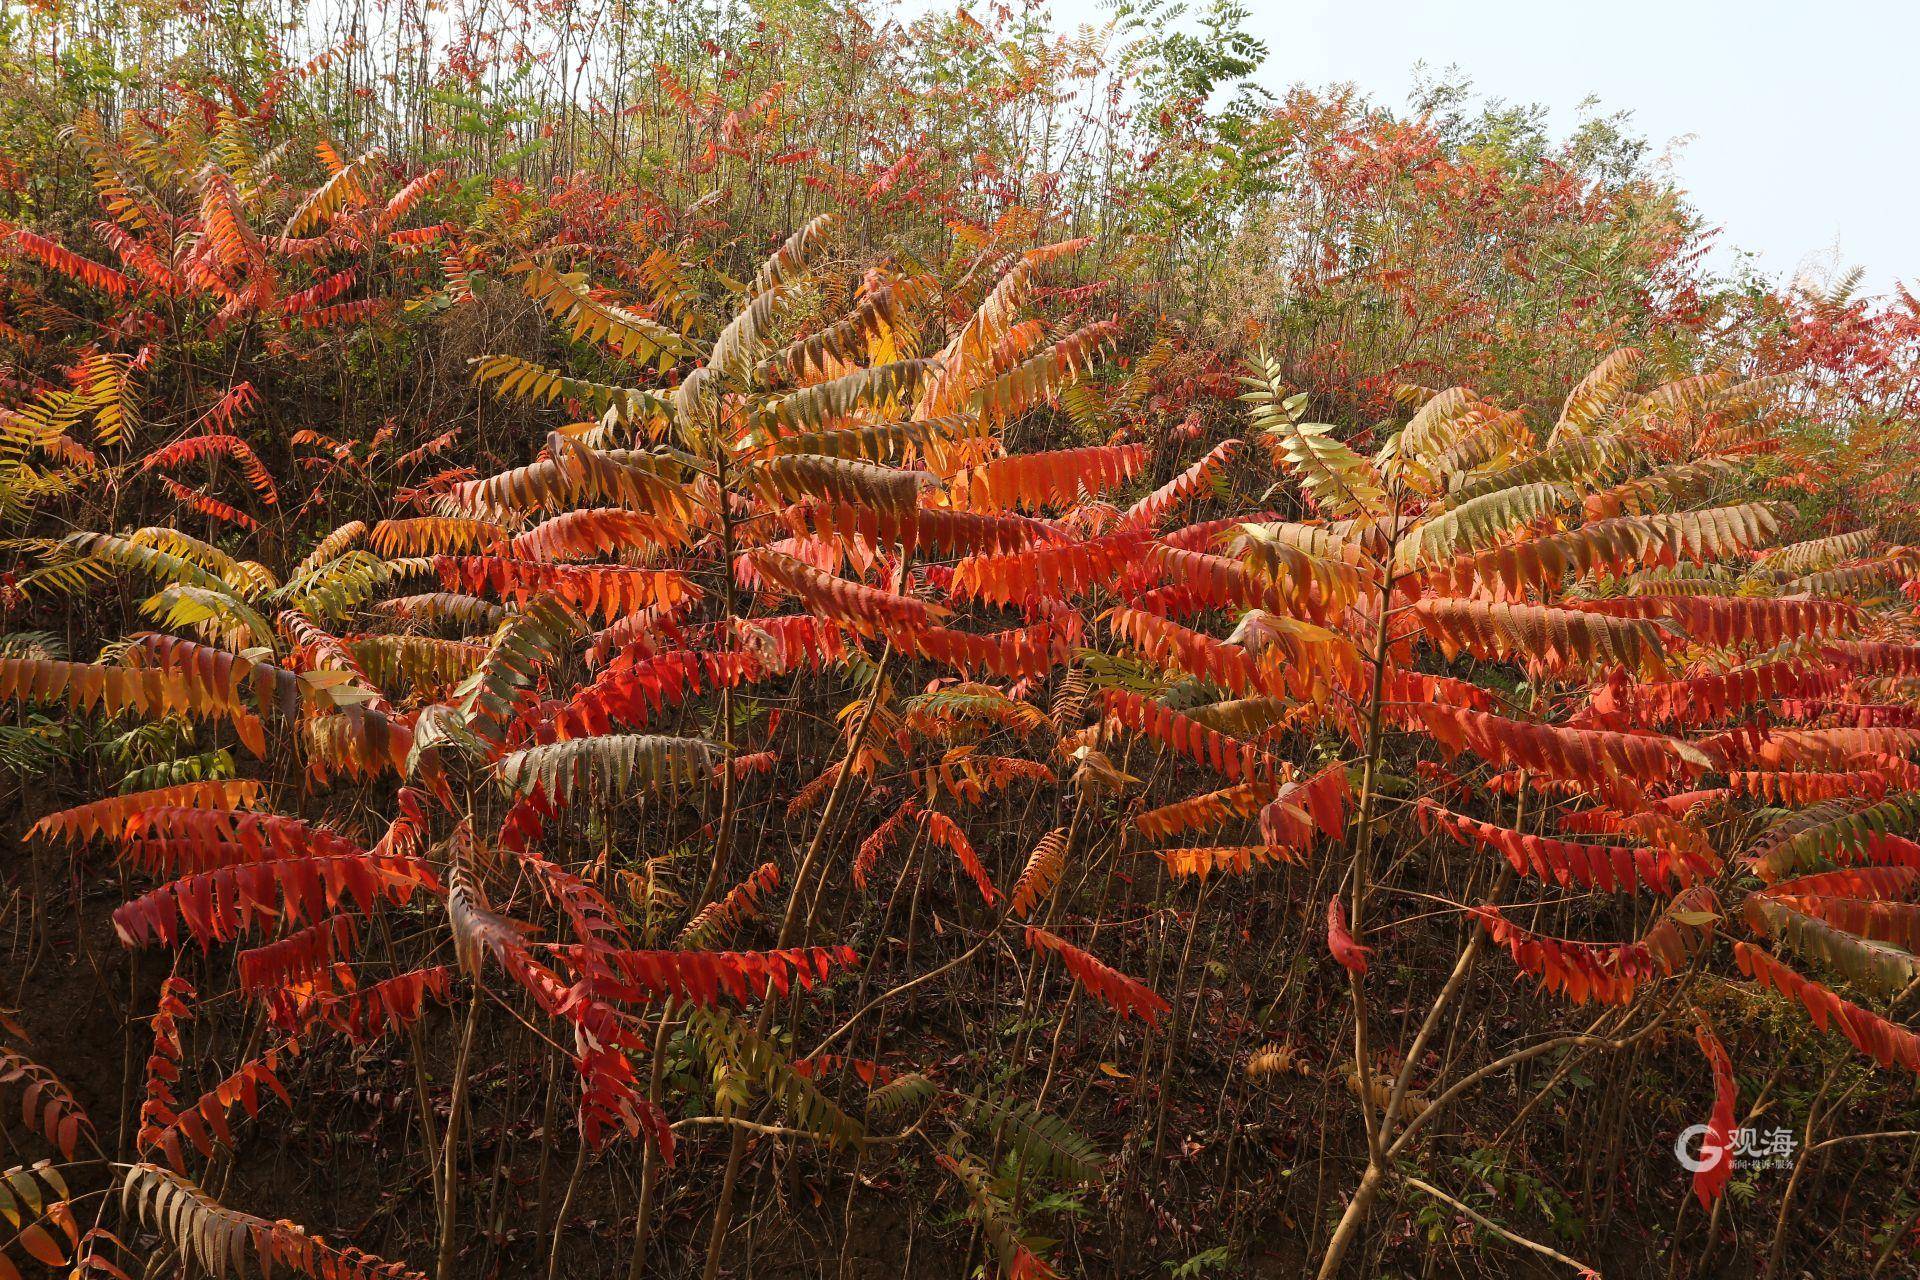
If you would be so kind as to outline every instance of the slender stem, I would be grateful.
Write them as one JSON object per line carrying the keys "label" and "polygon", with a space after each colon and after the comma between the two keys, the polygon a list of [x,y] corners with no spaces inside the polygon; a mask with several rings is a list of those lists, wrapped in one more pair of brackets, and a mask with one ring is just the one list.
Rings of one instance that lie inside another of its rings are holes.
{"label": "slender stem", "polygon": [[[422,1142],[430,1174],[435,1204],[442,1200],[443,1176],[426,1071],[425,1040],[420,1021],[416,1019],[408,1024],[416,1107],[419,1114]],[[385,913],[381,912],[375,915],[389,966],[398,971],[391,931]]]}
{"label": "slender stem", "polygon": [[[820,820],[796,872],[778,938],[778,947],[789,947],[800,918],[799,907],[829,832],[834,830],[840,807],[855,771],[852,765],[863,749],[895,651],[889,641],[878,664],[860,718],[839,765],[839,770]],[[734,1126],[709,1238],[701,1280],[713,1280],[717,1276],[732,1213],[739,1172],[750,1130],[743,1126]],[[770,997],[763,1000],[756,1022],[756,1031],[763,1035],[770,1023],[774,1002]]]}
{"label": "slender stem", "polygon": [[[1814,1151],[1827,1144],[1807,1144],[1802,1146],[1782,1195],[1762,1280],[1773,1280],[1779,1274],[1784,1255],[1787,1224],[1790,1219],[1790,1208],[1809,1159]],[[1822,1120],[1821,1107],[1836,1080],[1845,1061],[1844,1057],[1838,1057],[1827,1072],[1816,1095],[1809,1106],[1806,1137],[1811,1138],[1816,1124]]]}
{"label": "slender stem", "polygon": [[[701,907],[713,900],[731,854],[731,836],[737,805],[737,784],[733,775],[733,683],[729,680],[721,685],[719,715],[725,769],[721,781],[721,808],[715,850],[700,898]],[[727,500],[725,450],[717,449],[716,471],[720,498],[718,515],[722,548],[722,634],[720,641],[723,652],[730,652],[733,646],[733,626],[737,604],[733,563],[736,549],[735,528],[730,505]]]}
{"label": "slender stem", "polygon": [[1404,1179],[1406,1184],[1438,1200],[1466,1216],[1503,1239],[1573,1268],[1583,1276],[1597,1274],[1592,1267],[1542,1244],[1518,1235],[1494,1222],[1464,1203],[1418,1178],[1409,1176]]}
{"label": "slender stem", "polygon": [[582,1142],[579,1146],[552,1231],[546,1275],[546,1280],[556,1280],[561,1246],[567,1219],[573,1205],[586,1160],[587,1152],[586,1144]]}
{"label": "slender stem", "polygon": [[436,1272],[437,1280],[454,1280],[458,1181],[457,1172],[460,1130],[467,1099],[469,1067],[483,988],[476,976],[454,1073],[447,1126],[442,1142],[443,1168],[441,1183],[441,1215]]}
{"label": "slender stem", "polygon": [[1475,1070],[1440,1095],[1418,1114],[1410,1119],[1407,1126],[1387,1149],[1388,1158],[1396,1157],[1418,1132],[1449,1105],[1481,1082],[1512,1067],[1562,1048],[1581,1047],[1617,1052],[1630,1047],[1661,1029],[1665,1023],[1665,1011],[1646,1026],[1624,1037],[1611,1038],[1591,1033],[1576,1033],[1555,1037],[1506,1055]]}
{"label": "slender stem", "polygon": [[[1379,609],[1368,710],[1367,747],[1356,819],[1358,828],[1349,886],[1349,926],[1357,940],[1362,935],[1372,843],[1377,773],[1383,749],[1384,685],[1390,638],[1389,613],[1395,578],[1393,571],[1394,540],[1390,540],[1384,556],[1378,604]],[[1347,976],[1355,1021],[1354,1040],[1359,1103],[1368,1149],[1367,1171],[1327,1245],[1318,1274],[1322,1280],[1336,1276],[1347,1251],[1353,1242],[1384,1176],[1384,1134],[1397,1100],[1391,1099],[1378,1123],[1373,1114],[1373,1076],[1368,1037],[1368,1003],[1362,974],[1349,970]]]}
{"label": "slender stem", "polygon": [[[1443,1014],[1463,986],[1482,948],[1487,933],[1476,925],[1456,961],[1455,966],[1424,1020],[1404,1059],[1380,1122],[1379,1140],[1384,1144],[1391,1135],[1391,1128],[1405,1100],[1417,1062],[1440,1024]],[[1496,901],[1512,882],[1513,874],[1511,866],[1503,869],[1492,895]]]}
{"label": "slender stem", "polygon": [[[653,1210],[662,1165],[652,1144],[648,1143],[643,1149],[641,1183],[628,1270],[628,1280],[642,1280],[649,1243]],[[663,1007],[653,1042],[649,1084],[649,1100],[655,1107],[659,1105],[664,1085],[666,1049],[673,1009],[670,999]]]}

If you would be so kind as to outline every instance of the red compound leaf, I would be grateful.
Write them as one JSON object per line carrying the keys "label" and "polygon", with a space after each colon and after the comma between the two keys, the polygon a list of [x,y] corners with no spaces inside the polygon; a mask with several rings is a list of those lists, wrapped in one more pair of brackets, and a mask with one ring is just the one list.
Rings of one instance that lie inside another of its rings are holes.
{"label": "red compound leaf", "polygon": [[[666,996],[704,1008],[728,999],[740,1002],[764,996],[770,989],[781,997],[826,979],[835,965],[845,968],[856,963],[856,955],[850,947],[813,947],[754,952],[712,951],[591,949],[571,945],[560,950],[569,963],[588,973],[588,989],[599,997],[627,1002],[651,1003]],[[596,974],[604,966],[605,977]]]}
{"label": "red compound leaf", "polygon": [[1542,936],[1509,921],[1496,906],[1484,905],[1469,909],[1496,943],[1506,947],[1518,967],[1537,978],[1547,990],[1564,995],[1577,1005],[1590,999],[1605,1004],[1628,1004],[1639,986],[1660,976],[1661,970],[1650,950],[1643,943],[1595,944]]}
{"label": "red compound leaf", "polygon": [[977,598],[1000,605],[1052,599],[1069,599],[1098,586],[1109,585],[1124,569],[1138,561],[1149,541],[1145,532],[1129,528],[1084,542],[1045,545],[1008,554],[967,557],[956,566],[950,589],[955,598]]}
{"label": "red compound leaf", "polygon": [[1140,813],[1133,821],[1142,834],[1156,838],[1165,838],[1191,831],[1213,831],[1235,818],[1249,818],[1261,813],[1263,809],[1278,793],[1278,783],[1263,781],[1252,781],[1206,793]]}
{"label": "red compound leaf", "polygon": [[586,612],[610,620],[631,615],[652,607],[673,605],[683,599],[699,597],[699,590],[681,572],[606,565],[572,565],[513,560],[494,556],[436,556],[434,566],[446,591],[497,595],[523,605],[537,597],[550,596]]}
{"label": "red compound leaf", "polygon": [[1157,1027],[1159,1018],[1171,1009],[1168,1003],[1143,984],[1113,969],[1095,957],[1044,929],[1029,925],[1025,931],[1026,944],[1036,953],[1049,953],[1058,956],[1069,973],[1094,996],[1125,1017],[1137,1014],[1149,1027]]}
{"label": "red compound leaf", "polygon": [[1344,764],[1334,762],[1304,781],[1291,781],[1279,785],[1270,801],[1260,811],[1260,830],[1269,850],[1289,861],[1301,861],[1320,838],[1339,839],[1344,832],[1348,810],[1354,797]]}
{"label": "red compound leaf", "polygon": [[1474,844],[1500,852],[1520,875],[1564,886],[1615,892],[1643,887],[1662,892],[1671,889],[1675,875],[1670,861],[1658,851],[1649,848],[1585,844],[1533,835],[1479,821],[1450,811],[1422,797],[1415,809],[1416,819],[1425,830],[1441,829],[1461,843]]}
{"label": "red compound leaf", "polygon": [[1157,616],[1124,607],[1112,610],[1106,617],[1111,630],[1161,669],[1202,678],[1235,694],[1246,695],[1263,691],[1253,657],[1239,646],[1226,643]]}
{"label": "red compound leaf", "polygon": [[1737,1088],[1731,1059],[1710,1025],[1703,1018],[1696,1027],[1696,1040],[1711,1069],[1715,1092],[1713,1110],[1698,1153],[1706,1166],[1695,1171],[1693,1189],[1703,1208],[1708,1210],[1722,1194],[1731,1177]]}
{"label": "red compound leaf", "polygon": [[1000,900],[1001,895],[964,831],[945,814],[934,810],[926,810],[921,817],[928,837],[938,844],[950,850],[976,885],[987,905],[992,906]]}
{"label": "red compound leaf", "polygon": [[1156,740],[1183,756],[1214,769],[1233,782],[1252,777],[1270,778],[1279,770],[1276,762],[1257,747],[1219,732],[1166,705],[1118,688],[1102,690],[1100,696],[1109,723]]}
{"label": "red compound leaf", "polygon": [[1142,444],[1100,446],[1016,455],[997,459],[961,471],[948,483],[954,509],[990,513],[1024,508],[1030,510],[1066,505],[1083,496],[1094,496],[1125,483],[1146,466],[1149,450]]}
{"label": "red compound leaf", "polygon": [[1735,959],[1743,973],[1803,1006],[1816,1028],[1837,1033],[1883,1068],[1898,1065],[1920,1075],[1920,1036],[1844,999],[1825,987],[1798,974],[1766,952],[1745,942],[1734,942]]}
{"label": "red compound leaf", "polygon": [[112,913],[116,932],[127,946],[156,942],[172,947],[179,939],[183,922],[188,933],[204,946],[235,939],[245,930],[265,923],[311,921],[330,915],[345,902],[366,914],[379,900],[403,905],[418,891],[439,892],[439,884],[428,866],[416,858],[355,854],[327,856],[305,856],[228,866],[180,878],[124,904]]}
{"label": "red compound leaf", "polygon": [[1327,919],[1327,938],[1329,951],[1337,962],[1354,974],[1367,973],[1371,948],[1359,945],[1349,930],[1345,901],[1337,894],[1329,900]]}

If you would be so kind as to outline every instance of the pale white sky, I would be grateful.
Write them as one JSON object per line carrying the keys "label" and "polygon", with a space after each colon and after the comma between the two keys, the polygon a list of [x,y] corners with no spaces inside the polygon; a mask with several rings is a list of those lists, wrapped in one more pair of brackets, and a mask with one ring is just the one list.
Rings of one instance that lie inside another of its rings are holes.
{"label": "pale white sky", "polygon": [[[1656,153],[1671,149],[1675,176],[1707,218],[1723,228],[1717,262],[1727,264],[1735,248],[1751,251],[1762,270],[1779,277],[1833,261],[1864,266],[1869,292],[1920,278],[1920,250],[1911,233],[1920,196],[1920,0],[1610,0],[1603,4],[1540,0],[1247,0],[1254,30],[1271,50],[1260,83],[1277,92],[1289,84],[1352,82],[1377,102],[1404,109],[1418,61],[1437,71],[1456,64],[1483,95],[1550,106],[1557,132],[1572,126],[1581,99],[1596,95],[1603,113],[1627,108]],[[1056,28],[1105,23],[1112,15],[1098,0],[1049,0]]]}

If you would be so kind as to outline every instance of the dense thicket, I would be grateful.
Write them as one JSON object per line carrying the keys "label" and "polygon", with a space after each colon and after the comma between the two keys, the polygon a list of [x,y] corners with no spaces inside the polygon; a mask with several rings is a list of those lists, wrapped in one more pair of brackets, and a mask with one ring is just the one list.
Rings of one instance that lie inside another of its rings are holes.
{"label": "dense thicket", "polygon": [[[1616,118],[1554,140],[1538,116],[1427,85],[1406,114],[1336,91],[1263,95],[1242,11],[1144,8],[1064,40],[1011,15],[898,18],[842,5],[371,7],[362,3],[9,9],[0,121],[0,774],[8,883],[1,1268],[93,1275],[1069,1275],[1915,1272],[1920,1052],[1920,549],[1910,548],[1916,303],[1712,275],[1701,221]],[[1777,1160],[1734,1143],[1736,1130],[1789,1133]]]}

